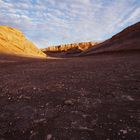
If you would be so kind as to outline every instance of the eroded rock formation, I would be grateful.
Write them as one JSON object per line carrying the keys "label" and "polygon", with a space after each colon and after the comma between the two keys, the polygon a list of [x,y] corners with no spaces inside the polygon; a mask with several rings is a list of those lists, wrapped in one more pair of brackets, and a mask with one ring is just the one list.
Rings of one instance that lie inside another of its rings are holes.
{"label": "eroded rock formation", "polygon": [[65,52],[73,50],[74,52],[74,50],[77,51],[77,50],[81,51],[79,50],[83,51],[95,45],[96,44],[98,43],[96,42],[81,42],[83,43],[78,43],[68,44],[56,46],[51,46],[47,48],[41,50],[45,53],[50,52]]}

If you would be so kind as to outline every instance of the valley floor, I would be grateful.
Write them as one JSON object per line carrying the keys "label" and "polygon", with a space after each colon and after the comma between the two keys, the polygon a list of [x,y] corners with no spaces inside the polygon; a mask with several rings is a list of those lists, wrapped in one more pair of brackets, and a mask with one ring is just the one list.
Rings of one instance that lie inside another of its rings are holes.
{"label": "valley floor", "polygon": [[8,58],[0,55],[0,139],[3,140],[125,140],[140,140],[140,52],[134,52],[132,53],[126,53],[102,54],[88,57],[84,57],[63,59],[32,59],[28,60],[23,58],[16,58],[12,57]]}

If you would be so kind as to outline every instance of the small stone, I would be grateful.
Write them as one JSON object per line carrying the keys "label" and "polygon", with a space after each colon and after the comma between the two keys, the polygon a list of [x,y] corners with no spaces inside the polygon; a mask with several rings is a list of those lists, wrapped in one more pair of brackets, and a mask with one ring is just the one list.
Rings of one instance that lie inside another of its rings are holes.
{"label": "small stone", "polygon": [[87,115],[83,114],[82,116],[83,118],[87,118]]}
{"label": "small stone", "polygon": [[138,131],[134,130],[132,131],[135,133]]}
{"label": "small stone", "polygon": [[20,94],[19,99],[22,99],[24,97],[21,95]]}
{"label": "small stone", "polygon": [[31,130],[30,132],[32,135],[33,131],[33,130]]}
{"label": "small stone", "polygon": [[119,131],[123,133],[123,134],[127,134],[127,130],[121,130]]}
{"label": "small stone", "polygon": [[48,134],[45,140],[51,140],[52,136],[52,134]]}
{"label": "small stone", "polygon": [[38,88],[34,87],[33,86],[33,90],[36,90]]}
{"label": "small stone", "polygon": [[126,100],[133,101],[134,101],[134,98],[130,97],[132,96],[127,95],[123,95],[122,98]]}
{"label": "small stone", "polygon": [[63,103],[65,103],[65,105],[73,105],[74,104],[72,100],[67,100]]}
{"label": "small stone", "polygon": [[46,121],[47,120],[43,118],[41,119],[35,120],[34,123],[41,123]]}
{"label": "small stone", "polygon": [[32,98],[28,96],[25,96],[21,95],[17,98],[21,99],[25,99],[30,100]]}
{"label": "small stone", "polygon": [[31,132],[30,139],[34,139],[38,134],[38,132],[31,131],[30,134]]}
{"label": "small stone", "polygon": [[13,98],[9,97],[8,96],[8,100],[11,100]]}

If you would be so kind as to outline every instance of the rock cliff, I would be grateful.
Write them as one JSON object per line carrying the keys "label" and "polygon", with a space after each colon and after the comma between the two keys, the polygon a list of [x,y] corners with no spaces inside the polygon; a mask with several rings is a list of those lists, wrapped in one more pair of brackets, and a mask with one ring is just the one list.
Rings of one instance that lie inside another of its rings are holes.
{"label": "rock cliff", "polygon": [[75,53],[74,51],[78,52],[83,51],[95,45],[96,44],[98,43],[96,42],[81,42],[83,43],[78,43],[68,44],[56,46],[51,46],[47,48],[41,50],[45,53],[50,52],[66,52],[70,51],[72,54],[72,52]]}

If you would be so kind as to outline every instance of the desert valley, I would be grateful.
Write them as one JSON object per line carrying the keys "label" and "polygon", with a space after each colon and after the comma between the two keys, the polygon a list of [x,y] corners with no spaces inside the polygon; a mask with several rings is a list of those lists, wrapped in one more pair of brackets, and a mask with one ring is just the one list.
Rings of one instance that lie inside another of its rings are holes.
{"label": "desert valley", "polygon": [[31,42],[27,39],[22,32],[14,28],[4,26],[0,26],[0,140],[125,140],[140,140],[140,21],[132,26],[128,27],[108,40],[101,42],[87,42],[70,44],[55,46],[40,50]]}

